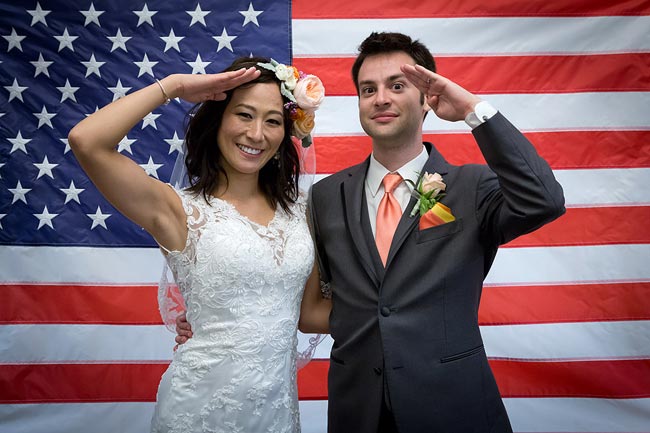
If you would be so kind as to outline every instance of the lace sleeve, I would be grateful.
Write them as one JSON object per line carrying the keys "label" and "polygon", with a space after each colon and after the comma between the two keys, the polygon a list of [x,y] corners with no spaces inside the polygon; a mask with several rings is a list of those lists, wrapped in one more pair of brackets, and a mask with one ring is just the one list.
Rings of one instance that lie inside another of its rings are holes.
{"label": "lace sleeve", "polygon": [[163,263],[163,269],[158,288],[158,304],[161,317],[167,329],[176,334],[176,318],[187,309],[178,286],[175,281],[171,271],[166,261]]}

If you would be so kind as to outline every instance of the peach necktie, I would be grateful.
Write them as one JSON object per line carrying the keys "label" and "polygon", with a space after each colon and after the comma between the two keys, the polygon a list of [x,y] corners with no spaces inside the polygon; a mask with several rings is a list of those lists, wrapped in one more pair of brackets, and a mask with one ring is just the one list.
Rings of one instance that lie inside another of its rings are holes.
{"label": "peach necktie", "polygon": [[383,184],[385,192],[383,197],[379,205],[376,220],[376,235],[375,237],[378,250],[383,264],[386,265],[387,257],[394,234],[402,214],[401,206],[393,194],[394,189],[403,181],[402,177],[396,173],[388,173],[383,180]]}

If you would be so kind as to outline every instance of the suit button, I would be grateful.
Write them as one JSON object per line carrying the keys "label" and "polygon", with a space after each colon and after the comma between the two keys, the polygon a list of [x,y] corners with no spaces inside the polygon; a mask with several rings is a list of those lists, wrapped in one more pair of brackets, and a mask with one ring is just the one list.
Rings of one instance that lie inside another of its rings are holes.
{"label": "suit button", "polygon": [[382,373],[382,369],[379,367],[374,367],[373,370],[377,375],[381,375]]}
{"label": "suit button", "polygon": [[385,306],[380,309],[380,311],[381,315],[385,317],[386,317],[390,316],[391,312],[389,308]]}

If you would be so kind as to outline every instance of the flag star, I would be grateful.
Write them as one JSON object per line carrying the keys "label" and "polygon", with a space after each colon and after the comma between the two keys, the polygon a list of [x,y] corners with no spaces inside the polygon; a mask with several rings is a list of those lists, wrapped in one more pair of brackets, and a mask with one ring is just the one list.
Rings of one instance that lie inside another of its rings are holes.
{"label": "flag star", "polygon": [[88,11],[80,11],[85,17],[84,27],[93,22],[97,24],[97,26],[101,27],[101,25],[99,21],[99,16],[103,14],[105,12],[103,11],[99,11],[95,10],[93,3],[91,1],[91,5]]}
{"label": "flag star", "polygon": [[26,197],[25,197],[28,192],[32,190],[31,189],[23,188],[20,182],[18,180],[17,185],[14,189],[9,188],[8,190],[13,194],[13,197],[12,204],[19,200],[25,202],[23,203],[27,204]]}
{"label": "flag star", "polygon": [[51,119],[57,115],[57,113],[51,113],[47,112],[46,108],[43,104],[42,111],[39,113],[31,113],[40,120],[39,121],[37,128],[39,128],[45,124],[52,128],[53,128],[53,126],[51,122]]}
{"label": "flag star", "polygon": [[115,87],[109,87],[108,90],[110,90],[113,94],[113,101],[114,101],[126,95],[126,93],[133,87],[123,87],[123,86],[120,79],[118,79],[118,81]]}
{"label": "flag star", "polygon": [[192,67],[192,74],[206,74],[205,67],[207,66],[212,62],[206,62],[202,61],[200,54],[197,54],[196,60],[193,62],[186,62],[188,65]]}
{"label": "flag star", "polygon": [[217,40],[219,43],[217,50],[217,52],[218,52],[225,47],[229,49],[232,53],[233,51],[233,47],[232,49],[231,41],[235,39],[238,36],[229,36],[224,26],[221,36],[214,36],[213,39]]}
{"label": "flag star", "polygon": [[164,141],[168,143],[170,147],[168,154],[170,154],[174,151],[178,151],[178,153],[183,153],[182,147],[184,140],[179,138],[177,133],[175,130],[172,139],[165,139]]}
{"label": "flag star", "polygon": [[44,209],[42,213],[38,214],[32,214],[39,219],[39,224],[37,228],[37,230],[39,230],[45,225],[49,226],[50,228],[54,229],[52,222],[53,219],[59,215],[60,214],[50,214],[47,208],[47,206],[44,206]]}
{"label": "flag star", "polygon": [[149,113],[143,118],[143,122],[142,129],[143,129],[148,126],[152,126],[153,128],[157,130],[157,127],[155,121],[159,116],[160,118],[160,114]]}
{"label": "flag star", "polygon": [[165,53],[168,49],[173,48],[179,52],[180,52],[180,49],[178,43],[185,37],[181,36],[176,36],[174,32],[173,27],[170,31],[169,36],[163,36],[159,37],[164,41],[165,41],[165,46],[164,51]]}
{"label": "flag star", "polygon": [[118,145],[118,152],[123,152],[121,151],[125,150],[131,154],[133,154],[132,150],[131,149],[131,144],[138,140],[133,139],[129,139],[128,136],[124,136]]}
{"label": "flag star", "polygon": [[80,87],[72,87],[69,82],[69,79],[66,79],[66,81],[65,86],[61,87],[57,87],[57,91],[58,89],[62,94],[60,102],[64,102],[65,100],[70,99],[74,101],[75,102],[77,102],[74,93],[80,89]]}
{"label": "flag star", "polygon": [[33,165],[37,167],[39,170],[39,172],[36,178],[37,179],[44,175],[48,175],[50,178],[54,179],[54,177],[52,173],[52,169],[58,166],[60,164],[54,164],[49,162],[47,156],[47,154],[44,158],[43,162],[39,163],[33,163]]}
{"label": "flag star", "polygon": [[18,48],[19,51],[22,51],[21,41],[27,37],[18,35],[13,27],[10,35],[3,35],[2,37],[8,41],[8,47],[7,52],[8,52],[13,48]]}
{"label": "flag star", "polygon": [[59,41],[58,53],[59,52],[66,47],[68,48],[72,51],[74,52],[74,48],[73,47],[72,42],[78,38],[78,36],[73,36],[69,35],[67,28],[67,26],[64,30],[63,34],[60,36],[55,36],[53,37]]}
{"label": "flag star", "polygon": [[247,24],[252,22],[253,23],[259,27],[259,22],[258,24],[257,16],[258,16],[264,12],[265,11],[258,11],[254,10],[252,3],[252,1],[249,5],[249,6],[248,10],[244,11],[239,11],[239,13],[243,15],[245,19],[244,18],[244,22],[242,26],[246,26]]}
{"label": "flag star", "polygon": [[96,211],[95,214],[86,214],[88,217],[92,219],[91,231],[92,230],[97,226],[101,226],[105,229],[108,230],[105,222],[107,218],[108,218],[112,215],[110,214],[103,214],[101,211],[100,207],[98,206]]}
{"label": "flag star", "polygon": [[197,4],[196,9],[193,11],[186,11],[192,18],[191,22],[189,26],[190,27],[197,22],[199,22],[205,26],[206,26],[206,23],[204,17],[208,15],[211,11],[205,11],[201,10],[200,4]]}
{"label": "flag star", "polygon": [[42,53],[39,53],[39,57],[37,61],[32,61],[30,62],[36,69],[35,73],[34,78],[38,76],[41,73],[49,77],[49,72],[47,68],[52,64],[55,62],[51,61],[45,61],[42,55]]}
{"label": "flag star", "polygon": [[74,200],[80,205],[79,194],[84,191],[84,189],[80,189],[75,187],[73,179],[71,180],[69,188],[60,188],[60,189],[66,196],[64,203],[65,204],[67,204],[70,200]]}
{"label": "flag star", "polygon": [[152,68],[159,62],[153,62],[149,60],[147,54],[145,53],[142,61],[140,62],[132,62],[135,64],[139,67],[139,71],[138,76],[139,77],[144,74],[147,73],[153,77],[155,77]]}
{"label": "flag star", "polygon": [[144,169],[147,174],[154,177],[158,180],[158,176],[157,171],[159,168],[163,166],[163,164],[155,164],[152,159],[150,155],[148,162],[145,164],[140,164],[140,166]]}
{"label": "flag star", "polygon": [[128,52],[127,48],[126,47],[126,43],[131,37],[124,36],[121,34],[121,30],[118,28],[117,32],[115,36],[107,36],[108,39],[111,40],[112,44],[111,52],[112,52],[118,48],[122,49],[126,52]]}
{"label": "flag star", "polygon": [[21,133],[20,129],[16,137],[17,138],[8,138],[7,140],[11,142],[13,146],[9,153],[11,154],[12,153],[17,150],[21,150],[26,154],[28,153],[25,147],[27,143],[31,141],[31,139],[27,139],[22,137]]}
{"label": "flag star", "polygon": [[36,9],[32,10],[27,10],[27,11],[31,16],[32,14],[32,20],[30,26],[33,27],[36,23],[41,22],[46,26],[47,26],[47,21],[46,23],[45,16],[46,16],[52,12],[49,10],[43,10],[41,7],[39,2],[37,2],[37,4]]}
{"label": "flag star", "polygon": [[[0,163],[0,168],[2,168],[5,164],[4,163]],[[0,180],[2,178],[1,174],[0,176]]]}
{"label": "flag star", "polygon": [[93,73],[97,75],[101,78],[100,71],[99,73],[99,68],[105,64],[107,62],[98,62],[95,58],[94,53],[92,53],[90,58],[89,61],[85,62],[81,62],[87,69],[85,76],[86,77],[87,77]]}
{"label": "flag star", "polygon": [[9,91],[9,95],[8,102],[15,98],[19,99],[21,102],[25,102],[24,101],[21,93],[29,87],[21,86],[19,85],[16,78],[14,78],[13,84],[10,86],[5,86],[3,87]]}
{"label": "flag star", "polygon": [[1,221],[6,215],[7,214],[0,214],[0,229],[4,229],[3,228]]}
{"label": "flag star", "polygon": [[139,18],[136,27],[138,27],[145,22],[149,24],[153,27],[154,27],[153,23],[151,19],[153,15],[154,15],[159,11],[149,11],[146,3],[141,11],[133,11]]}
{"label": "flag star", "polygon": [[67,138],[60,138],[59,140],[65,144],[64,154],[68,153],[71,149]]}

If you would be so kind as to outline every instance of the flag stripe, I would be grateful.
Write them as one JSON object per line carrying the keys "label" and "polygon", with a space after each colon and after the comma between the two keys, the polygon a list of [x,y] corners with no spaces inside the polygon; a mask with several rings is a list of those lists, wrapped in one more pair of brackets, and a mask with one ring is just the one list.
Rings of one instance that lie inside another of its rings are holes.
{"label": "flag stripe", "polygon": [[[650,281],[650,270],[647,266],[647,259],[650,255],[650,244],[622,244],[616,245],[562,246],[547,248],[542,247],[504,248],[500,249],[485,282],[492,285],[529,285],[572,282],[577,283],[612,281]],[[1,247],[0,252],[0,262],[7,265],[3,270],[6,283],[87,284],[94,281],[101,286],[109,276],[113,277],[109,285],[131,285],[135,283],[149,285],[158,280],[162,267],[162,259],[158,250],[153,248],[70,248],[61,249],[45,247]],[[30,274],[27,269],[34,263],[42,263],[37,275]],[[62,267],[59,262],[76,261],[84,267]]]}
{"label": "flag stripe", "polygon": [[[645,302],[650,291],[650,282],[619,282],[594,284],[557,284],[521,286],[487,286],[483,292],[479,314],[479,324],[484,325],[623,320],[650,320],[650,303]],[[157,304],[157,286],[112,286],[11,284],[0,287],[4,302],[0,305],[0,324],[61,324],[128,325],[162,325]],[[30,305],[31,309],[21,309],[19,305]],[[586,304],[583,299],[591,299]],[[62,304],[59,299],[66,299]]]}
{"label": "flag stripe", "polygon": [[[641,71],[650,69],[650,53],[632,53],[601,55],[507,56],[435,57],[438,74],[453,78],[469,91],[479,94],[524,93],[536,94],[541,93],[634,91],[648,91],[650,87],[650,78]],[[335,57],[327,58],[311,57],[295,59],[294,66],[303,71],[319,76],[323,82],[329,96],[349,96],[356,95],[356,90],[350,76],[354,57]],[[513,80],[512,76],[517,76],[518,80]]]}
{"label": "flag stripe", "polygon": [[566,55],[607,54],[650,51],[650,39],[647,35],[647,30],[650,26],[650,16],[605,16],[607,17],[555,18],[523,17],[513,18],[472,17],[448,18],[363,19],[359,20],[319,19],[293,19],[292,40],[294,58],[311,57],[346,57],[356,55],[359,43],[373,31],[388,31],[403,32],[406,28],[411,37],[418,39],[428,47],[434,56],[501,55]]}
{"label": "flag stripe", "polygon": [[[640,131],[592,131],[528,132],[524,133],[535,146],[539,153],[554,169],[617,168],[629,168],[650,167],[650,129]],[[334,173],[345,168],[350,164],[362,162],[371,152],[371,141],[369,136],[322,136],[314,138],[318,174]],[[469,163],[486,163],[471,133],[464,133],[449,133],[425,134],[422,140],[432,142],[449,162],[457,165]]]}
{"label": "flag stripe", "polygon": [[[650,359],[650,321],[633,321],[586,322],[485,326],[481,327],[481,333],[489,356],[496,359],[539,360],[550,361],[569,360]],[[631,345],[630,340],[634,341],[637,345]]]}
{"label": "flag stripe", "polygon": [[[154,401],[161,376],[169,365],[163,363],[133,364],[95,364],[0,364],[0,403],[51,403],[74,402]],[[554,362],[499,360],[489,360],[503,397],[564,397],[645,398],[650,396],[650,377],[642,373],[650,367],[650,360],[625,360]],[[310,362],[309,373],[298,381],[300,399],[318,400],[327,399],[327,375],[329,360],[317,360]],[[587,381],[578,380],[577,370],[591,378]],[[306,386],[304,380],[310,382]]]}
{"label": "flag stripe", "polygon": [[[495,94],[486,99],[499,109],[510,121],[524,132],[547,131],[574,131],[578,130],[595,131],[611,129],[646,131],[650,129],[650,116],[635,107],[650,106],[650,92],[593,92],[591,93],[559,94]],[[358,98],[354,96],[327,96],[319,111],[319,121],[315,131],[316,136],[339,136],[362,135],[363,131],[359,122],[358,107]],[[463,122],[448,122],[433,116],[427,116],[423,124],[424,133],[469,132],[469,127]]]}
{"label": "flag stripe", "polygon": [[518,238],[508,243],[503,247],[528,247],[551,246],[586,245],[631,244],[643,244],[650,243],[650,224],[639,225],[638,221],[650,221],[650,206],[631,206],[627,207],[570,208],[565,215],[532,233]]}
{"label": "flag stripe", "polygon": [[[131,362],[142,363],[168,361],[172,358],[175,335],[162,326],[94,325],[5,325],[0,334],[5,341],[15,341],[14,347],[1,355],[4,363],[81,363]],[[481,326],[481,330],[488,356],[501,359],[568,360],[633,359],[650,358],[650,320],[634,320],[630,321],[602,321]],[[328,358],[333,340],[329,338],[317,348],[315,358]],[[631,347],[628,340],[633,337],[638,342],[638,346]],[[72,349],[61,348],[61,341],[67,342]],[[38,346],[38,352],[33,351]]]}
{"label": "flag stripe", "polygon": [[[543,433],[554,432],[570,433],[577,432],[602,433],[648,433],[647,415],[650,411],[650,399],[547,398],[505,398],[504,402],[508,411],[515,432]],[[52,433],[54,425],[57,431],[68,433],[88,433],[91,425],[93,433],[141,433],[150,429],[149,424],[154,406],[153,402],[126,402],[122,403],[78,403],[58,404],[54,403],[5,405],[0,405],[0,418],[6,431],[17,433]],[[326,424],[327,402],[318,400],[300,402],[301,427],[302,433],[324,433],[327,429]]]}
{"label": "flag stripe", "polygon": [[429,17],[494,16],[518,16],[522,17],[533,16],[594,16],[617,15],[638,15],[647,14],[649,10],[648,6],[642,2],[613,2],[609,0],[583,0],[570,2],[559,0],[539,2],[525,2],[514,0],[499,0],[487,2],[479,0],[464,0],[452,2],[411,2],[377,1],[371,5],[365,2],[351,2],[343,0],[330,0],[326,2],[310,2],[302,1],[294,2],[292,13],[293,19],[304,19],[319,18],[323,19],[376,18],[391,16],[398,18]]}
{"label": "flag stripe", "polygon": [[[646,374],[650,366],[650,360],[596,361],[572,362],[526,362],[503,360],[490,360],[490,364],[503,397],[573,397],[626,398],[645,398],[650,397],[650,376]],[[590,380],[581,380],[587,376]]]}
{"label": "flag stripe", "polygon": [[[157,285],[125,286],[35,284],[0,284],[0,292],[4,300],[0,305],[0,324],[89,324],[160,325],[162,322],[158,308]],[[21,308],[25,305],[30,305],[29,309]]]}
{"label": "flag stripe", "polygon": [[[650,320],[650,304],[647,300],[650,293],[650,282],[635,282],[631,283],[574,284],[533,286],[493,286],[484,288],[479,311],[479,324],[484,325],[519,324],[590,321],[637,320]],[[584,299],[589,299],[588,304]]]}

